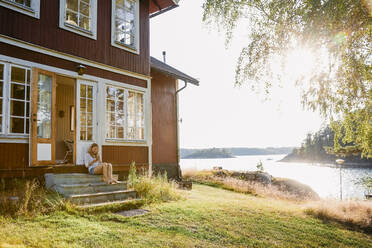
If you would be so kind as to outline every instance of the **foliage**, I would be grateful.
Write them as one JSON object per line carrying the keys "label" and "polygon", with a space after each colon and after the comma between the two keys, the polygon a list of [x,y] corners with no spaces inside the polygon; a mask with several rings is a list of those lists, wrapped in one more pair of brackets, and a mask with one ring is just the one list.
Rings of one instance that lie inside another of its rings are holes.
{"label": "foliage", "polygon": [[331,220],[346,224],[350,226],[354,226],[372,231],[372,204],[367,201],[354,201],[356,200],[341,201],[331,200],[330,199],[326,200],[318,201],[310,203],[306,206],[305,213],[319,218],[323,220]]}
{"label": "foliage", "polygon": [[213,148],[209,149],[200,149],[196,150],[192,153],[184,157],[184,158],[188,159],[186,158],[230,158],[234,157],[229,149],[223,148]]}
{"label": "foliage", "polygon": [[37,216],[31,219],[13,219],[0,217],[0,247],[148,247],[247,247],[370,247],[372,236],[329,221],[323,221],[308,215],[303,215],[302,206],[291,202],[261,198],[205,186],[194,184],[193,189],[185,201],[171,202],[151,205],[145,208],[151,211],[146,215],[128,218],[112,213],[87,214],[83,216],[67,213],[63,211],[54,212],[46,216]]}
{"label": "foliage", "polygon": [[204,170],[200,171],[191,169],[183,171],[183,177],[186,179],[191,180],[198,183],[242,193],[251,194],[257,196],[278,199],[296,201],[314,200],[319,198],[317,194],[308,186],[302,184],[290,179],[280,178],[273,178],[271,183],[264,183],[256,179],[253,180],[245,176],[238,172],[223,170]]}
{"label": "foliage", "polygon": [[341,137],[341,130],[345,131],[345,135],[342,139],[344,143],[354,142],[356,150],[361,151],[364,156],[372,156],[372,57],[371,35],[372,25],[372,1],[360,0],[290,0],[286,1],[266,0],[205,0],[203,5],[204,11],[203,19],[207,24],[215,23],[226,32],[226,41],[228,45],[233,36],[234,29],[243,21],[249,24],[248,45],[242,49],[237,63],[235,79],[236,86],[247,82],[256,90],[263,88],[268,94],[274,85],[282,86],[287,79],[286,74],[291,73],[292,68],[288,68],[288,54],[301,48],[311,51],[315,58],[316,65],[309,74],[300,74],[294,79],[301,88],[303,93],[302,104],[313,110],[318,110],[326,117],[332,121],[332,127],[336,133],[334,146],[336,152],[341,147],[337,144]]}
{"label": "foliage", "polygon": [[128,186],[136,190],[139,196],[143,199],[145,203],[149,204],[151,203],[172,201],[181,200],[182,196],[179,190],[176,189],[176,184],[172,181],[169,182],[166,173],[162,174],[154,175],[150,177],[147,173],[143,173],[138,175],[136,171],[135,163],[132,163],[129,174],[128,182]]}
{"label": "foliage", "polygon": [[258,170],[259,171],[263,172],[264,170],[263,164],[261,160],[257,163],[257,165],[256,166]]}
{"label": "foliage", "polygon": [[309,132],[306,137],[302,143],[300,148],[293,149],[293,152],[284,158],[283,161],[303,161],[316,162],[333,163],[340,156],[344,157],[344,158],[347,163],[360,164],[372,164],[372,159],[362,158],[360,151],[356,150],[353,143],[344,143],[342,139],[337,142],[340,147],[337,152],[335,152],[334,145],[335,133],[329,125],[328,125],[313,134]]}
{"label": "foliage", "polygon": [[365,177],[358,179],[356,183],[362,185],[368,190],[372,192],[372,177],[370,176],[365,176]]}
{"label": "foliage", "polygon": [[45,190],[38,179],[11,179],[9,180],[1,179],[0,194],[0,215],[7,215],[15,217],[24,216],[31,216],[41,214],[49,213],[54,211],[69,208],[68,204],[58,194]]}

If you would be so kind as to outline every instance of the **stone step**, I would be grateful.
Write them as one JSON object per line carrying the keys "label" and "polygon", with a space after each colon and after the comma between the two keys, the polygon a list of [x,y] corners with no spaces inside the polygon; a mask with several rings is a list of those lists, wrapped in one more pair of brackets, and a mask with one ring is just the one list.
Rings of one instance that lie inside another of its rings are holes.
{"label": "stone step", "polygon": [[[47,188],[56,190],[56,185],[65,184],[78,184],[97,183],[101,183],[102,181],[102,175],[92,175],[84,173],[65,173],[61,174],[47,173],[46,175],[45,173],[46,186]],[[114,178],[117,179],[117,175],[114,175]]]}
{"label": "stone step", "polygon": [[56,185],[56,191],[62,195],[83,194],[87,194],[103,192],[109,192],[113,191],[126,190],[127,188],[127,182],[119,182],[116,184],[107,184],[103,182],[98,182],[100,183],[96,183],[74,184],[60,184]]}
{"label": "stone step", "polygon": [[98,203],[88,204],[80,205],[76,206],[81,209],[92,208],[98,207],[102,207],[112,205],[117,205],[130,203],[134,203],[138,201],[140,201],[140,199],[127,199],[129,200],[124,200],[114,201]]}
{"label": "stone step", "polygon": [[105,192],[86,194],[78,194],[66,195],[66,198],[72,202],[72,203],[80,205],[91,204],[109,202],[126,200],[131,199],[136,199],[137,195],[136,191],[132,190],[119,190],[117,191]]}

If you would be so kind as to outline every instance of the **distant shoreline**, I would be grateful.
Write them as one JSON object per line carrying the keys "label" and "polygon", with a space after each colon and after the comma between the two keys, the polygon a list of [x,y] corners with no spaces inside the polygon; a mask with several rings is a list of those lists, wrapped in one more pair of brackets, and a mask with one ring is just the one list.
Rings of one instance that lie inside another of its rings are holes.
{"label": "distant shoreline", "polygon": [[[293,154],[288,154],[287,156],[282,159],[277,161],[278,162],[293,163],[306,163],[310,164],[314,166],[327,167],[335,168],[339,168],[340,166],[336,164],[335,160],[320,160],[322,161],[316,160],[302,159],[294,156]],[[368,162],[345,161],[342,165],[341,168],[368,168],[372,169],[372,163]]]}

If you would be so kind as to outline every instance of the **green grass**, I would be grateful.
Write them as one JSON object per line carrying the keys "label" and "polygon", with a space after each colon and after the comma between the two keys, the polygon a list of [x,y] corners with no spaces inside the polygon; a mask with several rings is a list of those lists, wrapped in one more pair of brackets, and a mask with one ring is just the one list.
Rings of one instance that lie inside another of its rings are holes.
{"label": "green grass", "polygon": [[16,219],[0,217],[0,247],[72,247],[371,247],[372,241],[372,236],[358,231],[349,230],[339,224],[333,223],[325,223],[318,219],[305,215],[299,205],[290,202],[257,197],[202,185],[194,185],[194,189],[185,196],[186,200],[151,205],[146,207],[152,212],[143,216],[127,218],[111,213],[101,213],[93,214],[85,212],[74,212],[58,211],[47,215],[30,218],[20,217]]}

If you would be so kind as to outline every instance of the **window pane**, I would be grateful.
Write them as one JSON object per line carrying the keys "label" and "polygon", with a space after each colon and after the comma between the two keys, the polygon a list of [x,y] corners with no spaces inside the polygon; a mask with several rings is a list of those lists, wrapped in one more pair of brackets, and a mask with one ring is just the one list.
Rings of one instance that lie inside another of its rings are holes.
{"label": "window pane", "polygon": [[124,114],[116,114],[116,125],[119,126],[124,126],[125,122],[125,119]]}
{"label": "window pane", "polygon": [[86,112],[86,100],[82,98],[80,100],[80,111],[82,112]]}
{"label": "window pane", "polygon": [[4,65],[2,64],[0,64],[0,80],[3,80],[4,74]]}
{"label": "window pane", "polygon": [[15,67],[13,66],[11,70],[11,81],[21,83],[25,83],[26,74],[26,70],[22,68]]}
{"label": "window pane", "polygon": [[142,128],[137,128],[137,139],[143,140],[144,138],[144,129]]}
{"label": "window pane", "polygon": [[89,98],[93,99],[93,87],[91,86],[87,86],[87,91],[88,95],[87,93],[87,98]]}
{"label": "window pane", "polygon": [[76,12],[78,11],[78,0],[66,0],[66,8],[70,10],[72,10]]}
{"label": "window pane", "polygon": [[87,124],[88,126],[92,126],[93,124],[93,114],[87,114]]}
{"label": "window pane", "polygon": [[27,84],[30,84],[30,77],[31,71],[29,70],[27,70]]}
{"label": "window pane", "polygon": [[30,86],[26,86],[27,90],[27,95],[26,100],[29,101],[30,99]]}
{"label": "window pane", "polygon": [[107,100],[107,104],[106,109],[107,111],[111,111],[114,112],[115,110],[115,101],[113,100]]}
{"label": "window pane", "polygon": [[128,130],[128,139],[133,139],[131,140],[135,139],[135,129],[132,127],[130,127],[126,130]]}
{"label": "window pane", "polygon": [[10,132],[13,133],[24,133],[24,119],[22,118],[13,118],[13,116],[10,120]]}
{"label": "window pane", "polygon": [[80,13],[88,17],[90,16],[90,10],[89,3],[88,3],[81,1],[80,4]]}
{"label": "window pane", "polygon": [[107,87],[106,94],[106,98],[111,99],[113,99],[114,101],[116,93],[116,88],[111,87]]}
{"label": "window pane", "polygon": [[[2,113],[2,101],[4,100],[0,99],[0,116]],[[1,131],[1,130],[0,129],[0,131]]]}
{"label": "window pane", "polygon": [[14,99],[18,99],[23,100],[25,99],[25,85],[11,84],[11,95],[10,97]]}
{"label": "window pane", "polygon": [[51,138],[51,117],[52,87],[52,78],[49,76],[41,74],[39,74],[38,87],[38,100],[37,125],[37,129],[38,137],[43,138]]}
{"label": "window pane", "polygon": [[25,102],[15,101],[11,101],[10,104],[10,114],[14,116],[24,116],[25,112],[24,113],[25,109]]}
{"label": "window pane", "polygon": [[10,0],[12,1],[25,6],[30,7],[31,7],[31,0]]}
{"label": "window pane", "polygon": [[0,115],[0,132],[3,132],[2,125],[2,117]]}
{"label": "window pane", "polygon": [[118,89],[117,92],[117,99],[120,101],[124,101],[124,90],[122,89]]}
{"label": "window pane", "polygon": [[86,86],[81,84],[80,87],[80,96],[81,98],[85,98],[86,96]]}
{"label": "window pane", "polygon": [[93,128],[88,128],[87,131],[87,140],[92,140],[93,138]]}
{"label": "window pane", "polygon": [[26,134],[29,134],[29,119],[26,119]]}
{"label": "window pane", "polygon": [[123,139],[124,137],[124,128],[122,127],[117,127],[116,132],[116,138],[119,138]]}
{"label": "window pane", "polygon": [[76,26],[78,26],[78,15],[75,13],[70,11],[66,11],[66,23]]}
{"label": "window pane", "polygon": [[115,113],[109,113],[109,117],[110,117],[109,121],[109,125],[114,126],[115,126]]}
{"label": "window pane", "polygon": [[3,82],[0,82],[0,97],[3,97]]}
{"label": "window pane", "polygon": [[86,136],[86,131],[80,131],[80,140],[86,140],[87,134]]}
{"label": "window pane", "polygon": [[79,20],[79,27],[86,30],[90,30],[90,18],[85,17],[81,15],[78,17],[80,17]]}
{"label": "window pane", "polygon": [[28,101],[26,104],[26,117],[29,117],[30,115],[30,104]]}
{"label": "window pane", "polygon": [[86,125],[86,114],[85,113],[81,113],[80,116],[80,123],[81,127],[85,127]]}
{"label": "window pane", "polygon": [[93,100],[88,100],[90,99],[86,100],[87,102],[87,112],[93,112]]}

